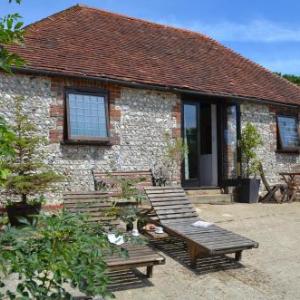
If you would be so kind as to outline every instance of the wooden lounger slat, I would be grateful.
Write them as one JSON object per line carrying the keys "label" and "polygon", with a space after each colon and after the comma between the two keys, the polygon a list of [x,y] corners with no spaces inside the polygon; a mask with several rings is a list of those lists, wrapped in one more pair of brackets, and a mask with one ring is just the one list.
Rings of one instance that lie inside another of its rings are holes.
{"label": "wooden lounger slat", "polygon": [[196,213],[194,209],[190,207],[175,207],[177,208],[169,207],[159,207],[156,211],[158,215],[172,214],[177,213],[175,214],[182,213]]}
{"label": "wooden lounger slat", "polygon": [[171,198],[171,200],[174,196],[179,197],[185,198],[185,195],[184,194],[180,192],[180,193],[175,192],[177,191],[173,191],[171,192],[170,192],[166,194],[157,193],[151,194],[151,198],[154,199],[167,198]]}
{"label": "wooden lounger slat", "polygon": [[185,205],[179,204],[176,203],[176,204],[169,206],[171,205],[162,204],[164,203],[159,203],[159,204],[155,206],[157,206],[157,210],[161,210],[162,211],[172,209],[190,209],[194,211],[195,211],[192,205],[190,204]]}
{"label": "wooden lounger slat", "polygon": [[156,206],[160,206],[181,205],[187,205],[191,204],[183,199],[180,199],[176,198],[178,199],[174,199],[171,201],[161,200],[153,201],[153,204],[154,202]]}
{"label": "wooden lounger slat", "polygon": [[145,191],[154,209],[156,218],[154,221],[159,222],[169,234],[177,236],[187,242],[192,263],[194,267],[198,256],[203,255],[204,251],[208,255],[215,255],[220,254],[235,253],[238,261],[241,257],[241,251],[247,249],[258,247],[258,243],[213,224],[207,228],[191,226],[193,223],[199,220],[204,221],[199,218],[193,206],[187,197],[184,191],[181,187],[145,187]]}

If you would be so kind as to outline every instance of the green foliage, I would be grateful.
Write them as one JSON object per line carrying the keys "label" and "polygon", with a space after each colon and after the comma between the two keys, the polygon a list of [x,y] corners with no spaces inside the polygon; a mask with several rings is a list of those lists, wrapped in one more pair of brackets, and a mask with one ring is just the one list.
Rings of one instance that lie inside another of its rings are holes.
{"label": "green foliage", "polygon": [[[24,33],[23,29],[23,22],[20,21],[21,17],[19,14],[15,13],[16,14],[10,14],[0,19],[0,46],[1,44],[0,52],[0,69],[5,71],[11,73],[11,66],[21,66],[24,64],[24,60],[16,54],[9,51],[5,48],[5,45],[21,44],[23,41],[23,37]],[[21,0],[15,0],[16,3],[20,4]],[[14,1],[9,0],[10,3]]]}
{"label": "green foliage", "polygon": [[120,189],[120,198],[128,200],[134,200],[139,204],[144,200],[145,196],[144,192],[137,188],[136,185],[146,180],[144,179],[146,178],[140,177],[142,178],[130,179],[123,177],[116,177],[115,180],[116,180],[116,184]]}
{"label": "green foliage", "polygon": [[257,158],[256,150],[259,146],[263,145],[262,139],[255,126],[252,124],[248,122],[242,131],[241,140],[242,161],[246,168],[243,173],[244,177],[248,178],[252,175],[255,175],[258,171],[258,167],[259,161]]}
{"label": "green foliage", "polygon": [[275,72],[275,74],[276,74],[284,78],[293,83],[297,85],[300,85],[300,76],[298,76],[290,74],[283,74]]}
{"label": "green foliage", "polygon": [[300,76],[298,76],[285,74],[283,75],[282,76],[282,77],[288,80],[293,83],[298,84],[296,85],[300,85]]}
{"label": "green foliage", "polygon": [[27,115],[23,110],[24,98],[20,97],[15,99],[15,114],[14,118],[15,124],[11,127],[15,134],[10,140],[10,147],[13,148],[15,155],[2,156],[6,159],[2,159],[0,169],[8,170],[9,173],[3,181],[2,185],[6,192],[13,195],[20,195],[23,202],[27,202],[27,196],[30,195],[40,194],[47,190],[52,183],[59,181],[63,178],[56,174],[48,165],[44,163],[41,148],[46,143],[45,139],[39,136],[36,128],[33,122],[30,121]]}
{"label": "green foliage", "polygon": [[171,138],[169,134],[166,133],[165,136],[166,143],[167,147],[166,146],[167,152],[167,156],[168,158],[172,164],[181,164],[185,156],[188,151],[188,147],[181,137],[177,137],[174,139]]}
{"label": "green foliage", "polygon": [[165,158],[162,165],[158,166],[158,169],[154,168],[153,172],[156,185],[162,186],[165,185],[168,180],[172,181],[176,180],[175,176],[185,156],[188,152],[188,146],[181,137],[172,138],[168,132],[166,132],[164,139],[166,146]]}
{"label": "green foliage", "polygon": [[130,205],[123,207],[119,207],[115,206],[110,210],[109,214],[114,215],[121,219],[121,220],[127,224],[133,223],[133,222],[142,218],[139,212],[138,205],[142,203],[145,198],[145,194],[143,190],[137,188],[138,183],[145,181],[144,177],[133,179],[129,179],[125,177],[113,177],[115,183],[114,187],[117,187],[119,193],[117,198],[124,200],[130,201],[134,201],[135,203],[134,205]]}
{"label": "green foliage", "polygon": [[137,207],[131,206],[126,206],[128,207],[121,208],[118,213],[119,218],[124,222],[127,224],[132,223],[137,220],[138,216],[138,211]]}
{"label": "green foliage", "polygon": [[[19,281],[16,291],[7,291],[6,294],[10,299],[18,299],[27,300],[34,299],[38,300],[49,299],[72,299],[70,294],[66,289],[66,284],[78,289],[85,294],[89,296],[108,296],[107,288],[108,280],[106,273],[106,265],[103,256],[118,250],[108,242],[106,236],[99,225],[88,222],[85,216],[81,215],[72,215],[62,211],[59,215],[40,215],[38,221],[32,226],[29,225],[22,228],[7,227],[0,235],[0,286],[4,287],[1,292],[5,293],[4,279],[9,275],[14,273],[18,275]],[[1,300],[5,295],[0,295]]]}
{"label": "green foliage", "polygon": [[7,157],[13,157],[15,153],[15,152],[12,146],[12,142],[15,138],[15,135],[11,129],[2,117],[0,117],[0,187],[5,179],[6,180],[10,173],[9,169],[5,168],[6,167],[1,167],[2,163],[1,162],[5,161]]}

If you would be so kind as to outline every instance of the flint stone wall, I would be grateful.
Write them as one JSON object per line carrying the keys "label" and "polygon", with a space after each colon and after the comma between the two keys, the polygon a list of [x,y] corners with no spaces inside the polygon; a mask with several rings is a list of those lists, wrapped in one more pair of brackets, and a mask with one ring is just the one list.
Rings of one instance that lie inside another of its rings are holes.
{"label": "flint stone wall", "polygon": [[[57,81],[49,78],[18,75],[11,76],[0,74],[0,114],[6,118],[9,122],[13,122],[14,97],[21,95],[26,97],[25,110],[28,115],[37,126],[40,134],[49,139],[49,144],[43,149],[46,154],[46,162],[65,175],[65,181],[57,186],[57,192],[47,194],[50,203],[60,202],[63,191],[83,191],[94,190],[94,184],[91,170],[112,171],[146,170],[163,164],[166,154],[166,141],[165,134],[169,133],[171,137],[175,137],[180,131],[180,117],[177,112],[181,101],[176,94],[120,87],[102,86],[100,88],[108,88],[110,92],[109,100],[110,110],[110,130],[114,139],[112,146],[86,145],[65,145],[61,143],[63,139],[63,97],[61,89],[57,87]],[[94,87],[98,87],[97,83],[86,81],[60,81],[59,87],[67,86]]]}
{"label": "flint stone wall", "polygon": [[[136,89],[84,80],[57,79],[22,75],[11,75],[0,74],[0,115],[4,116],[9,122],[13,122],[14,97],[22,95],[26,98],[25,109],[28,115],[37,126],[39,134],[47,138],[50,142],[43,150],[46,157],[45,161],[65,176],[65,181],[59,184],[56,193],[48,193],[48,198],[51,203],[60,202],[63,191],[83,191],[94,190],[92,169],[103,171],[124,171],[153,169],[164,164],[166,157],[166,143],[165,134],[169,133],[172,138],[180,136],[181,104],[179,95],[171,93]],[[109,93],[110,130],[113,141],[112,146],[86,145],[65,145],[61,143],[63,139],[64,109],[64,87],[97,88],[106,89]],[[276,109],[268,105],[246,103],[241,105],[241,121],[243,127],[248,121],[255,124],[263,138],[264,145],[258,149],[258,154],[263,163],[267,178],[272,183],[277,183],[280,179],[278,175],[279,171],[286,171],[296,169],[300,161],[300,156],[296,154],[277,153]],[[180,167],[174,177],[179,182],[180,180]]]}
{"label": "flint stone wall", "polygon": [[[279,183],[281,179],[279,175],[280,172],[288,171],[299,170],[300,155],[296,153],[280,153],[277,148],[277,134],[276,113],[280,111],[282,113],[291,113],[283,108],[273,107],[269,105],[253,104],[241,104],[241,124],[243,128],[248,121],[255,125],[262,137],[263,141],[263,145],[257,151],[259,158],[262,162],[267,179],[270,184],[274,184]],[[295,111],[291,112],[295,114]],[[263,189],[262,185],[260,189]]]}

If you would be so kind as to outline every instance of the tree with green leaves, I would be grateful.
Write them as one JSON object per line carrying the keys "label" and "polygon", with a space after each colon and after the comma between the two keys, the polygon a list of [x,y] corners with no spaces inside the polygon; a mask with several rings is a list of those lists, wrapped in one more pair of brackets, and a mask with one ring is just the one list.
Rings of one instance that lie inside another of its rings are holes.
{"label": "tree with green leaves", "polygon": [[[23,41],[24,32],[23,29],[23,23],[21,20],[21,16],[17,13],[13,13],[15,14],[10,14],[5,16],[0,19],[0,69],[1,69],[9,73],[11,73],[12,66],[16,66],[16,67],[24,65],[24,60],[18,55],[8,50],[5,46],[8,46],[16,44],[21,44]],[[20,4],[21,0],[9,0],[10,3],[13,2]]]}
{"label": "tree with green leaves", "polygon": [[36,126],[28,117],[23,108],[24,99],[22,96],[15,99],[14,125],[12,126],[12,130],[15,134],[10,141],[10,146],[14,150],[14,155],[8,155],[1,163],[1,169],[8,170],[8,176],[3,180],[2,187],[8,194],[15,195],[20,195],[23,203],[26,203],[29,195],[41,194],[47,190],[53,182],[60,181],[62,177],[55,172],[44,162],[44,158],[41,149],[46,144],[46,140],[38,134]]}
{"label": "tree with green leaves", "polygon": [[[4,118],[0,117],[0,166],[1,166],[4,161],[9,157],[13,157],[15,154],[14,148],[12,146],[12,142],[15,138],[15,134],[14,133],[8,125]],[[0,186],[6,179],[10,173],[9,170],[3,167],[2,168],[0,167]]]}
{"label": "tree with green leaves", "polygon": [[241,142],[242,162],[245,167],[243,174],[244,178],[248,178],[252,175],[254,175],[258,172],[258,168],[259,160],[257,159],[257,155],[256,151],[259,146],[263,145],[263,142],[261,136],[254,125],[248,122],[247,122],[245,126],[242,131],[241,138]]}
{"label": "tree with green leaves", "polygon": [[300,76],[298,76],[290,74],[284,74],[276,72],[274,73],[283,78],[284,78],[289,81],[297,85],[300,85]]}

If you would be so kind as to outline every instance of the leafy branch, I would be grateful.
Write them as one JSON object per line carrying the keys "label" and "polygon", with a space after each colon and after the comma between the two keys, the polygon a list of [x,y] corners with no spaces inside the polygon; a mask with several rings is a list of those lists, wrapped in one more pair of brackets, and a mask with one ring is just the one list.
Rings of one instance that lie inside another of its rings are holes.
{"label": "leafy branch", "polygon": [[[5,16],[0,19],[0,68],[6,72],[11,73],[11,67],[16,66],[18,67],[24,65],[24,60],[18,55],[6,49],[5,46],[17,44],[22,44],[24,40],[23,22],[21,20],[21,16],[17,13],[13,13],[15,14],[10,14]],[[20,4],[22,0],[14,0],[16,3]],[[9,4],[14,1],[12,0],[9,0]]]}

